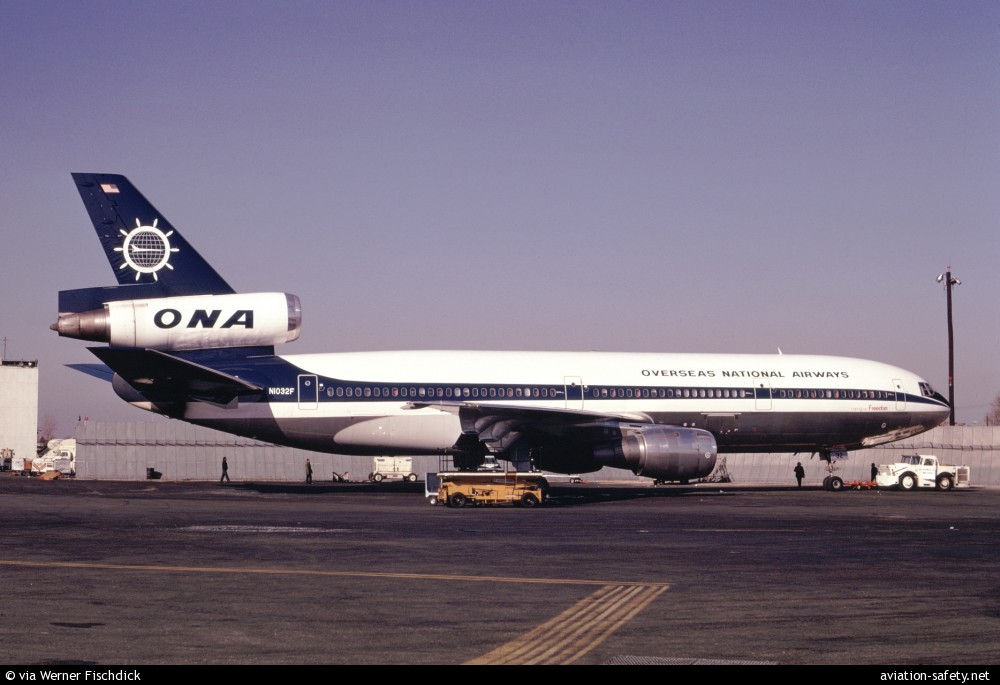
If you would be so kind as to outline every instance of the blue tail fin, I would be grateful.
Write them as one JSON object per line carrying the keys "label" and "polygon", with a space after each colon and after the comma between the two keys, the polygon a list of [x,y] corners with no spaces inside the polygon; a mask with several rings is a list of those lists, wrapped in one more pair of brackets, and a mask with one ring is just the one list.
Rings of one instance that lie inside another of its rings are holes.
{"label": "blue tail fin", "polygon": [[[104,250],[121,287],[117,289],[131,293],[126,298],[175,296],[234,293],[233,289],[187,242],[125,176],[112,174],[74,173],[73,177]],[[116,295],[110,299],[127,299]]]}

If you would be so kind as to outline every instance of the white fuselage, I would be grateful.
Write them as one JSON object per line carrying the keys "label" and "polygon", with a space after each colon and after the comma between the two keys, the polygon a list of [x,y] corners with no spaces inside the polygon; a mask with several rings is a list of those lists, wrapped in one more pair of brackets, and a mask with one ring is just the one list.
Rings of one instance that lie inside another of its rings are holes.
{"label": "white fuselage", "polygon": [[445,453],[452,449],[463,431],[457,407],[467,405],[504,410],[555,412],[706,429],[716,435],[720,451],[794,451],[855,448],[885,442],[928,430],[947,416],[947,404],[920,378],[904,369],[868,360],[829,356],[548,352],[406,351],[292,355],[279,357],[292,371],[252,380],[266,387],[262,400],[224,409],[208,404],[188,403],[183,419],[280,442],[340,453]]}

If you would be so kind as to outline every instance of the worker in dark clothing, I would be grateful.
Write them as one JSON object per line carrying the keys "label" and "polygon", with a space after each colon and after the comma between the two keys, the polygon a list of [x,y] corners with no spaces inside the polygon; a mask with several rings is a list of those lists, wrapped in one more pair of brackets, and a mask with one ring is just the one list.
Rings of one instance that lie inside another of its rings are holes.
{"label": "worker in dark clothing", "polygon": [[871,465],[871,480],[874,481],[877,479],[878,472],[878,468],[874,461]]}
{"label": "worker in dark clothing", "polygon": [[220,483],[225,482],[231,482],[228,473],[228,464],[225,455],[222,460],[222,474],[220,478]]}
{"label": "worker in dark clothing", "polygon": [[799,461],[794,469],[794,474],[796,478],[799,488],[801,488],[803,479],[805,475],[805,471],[803,466]]}
{"label": "worker in dark clothing", "polygon": [[312,478],[313,472],[311,462],[308,458],[305,465],[306,471],[306,484],[312,484],[313,480]]}

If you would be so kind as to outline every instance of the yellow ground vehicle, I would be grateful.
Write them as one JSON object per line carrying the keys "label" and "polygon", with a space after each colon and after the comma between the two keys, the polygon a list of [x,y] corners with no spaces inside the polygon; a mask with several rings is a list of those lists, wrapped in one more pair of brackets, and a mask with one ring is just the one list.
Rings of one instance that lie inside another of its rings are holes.
{"label": "yellow ground vehicle", "polygon": [[[512,504],[524,507],[532,507],[542,504],[547,496],[548,484],[543,475],[535,473],[501,472],[444,472],[436,474],[428,474],[427,494],[432,504],[446,504],[451,507],[462,507],[468,505],[489,505]],[[438,480],[436,490],[432,489],[434,480]],[[436,479],[429,478],[436,475]]]}

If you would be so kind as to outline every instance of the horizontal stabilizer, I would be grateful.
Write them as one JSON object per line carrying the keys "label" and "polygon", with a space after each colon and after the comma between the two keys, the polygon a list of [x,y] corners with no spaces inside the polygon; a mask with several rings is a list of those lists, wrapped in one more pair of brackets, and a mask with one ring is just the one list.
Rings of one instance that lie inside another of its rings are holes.
{"label": "horizontal stabilizer", "polygon": [[138,392],[153,402],[169,401],[173,402],[204,401],[227,406],[234,398],[261,393],[262,387],[222,372],[159,351],[140,348],[93,347],[88,349]]}
{"label": "horizontal stabilizer", "polygon": [[107,366],[103,364],[69,364],[65,366],[107,382],[111,382],[115,373]]}

